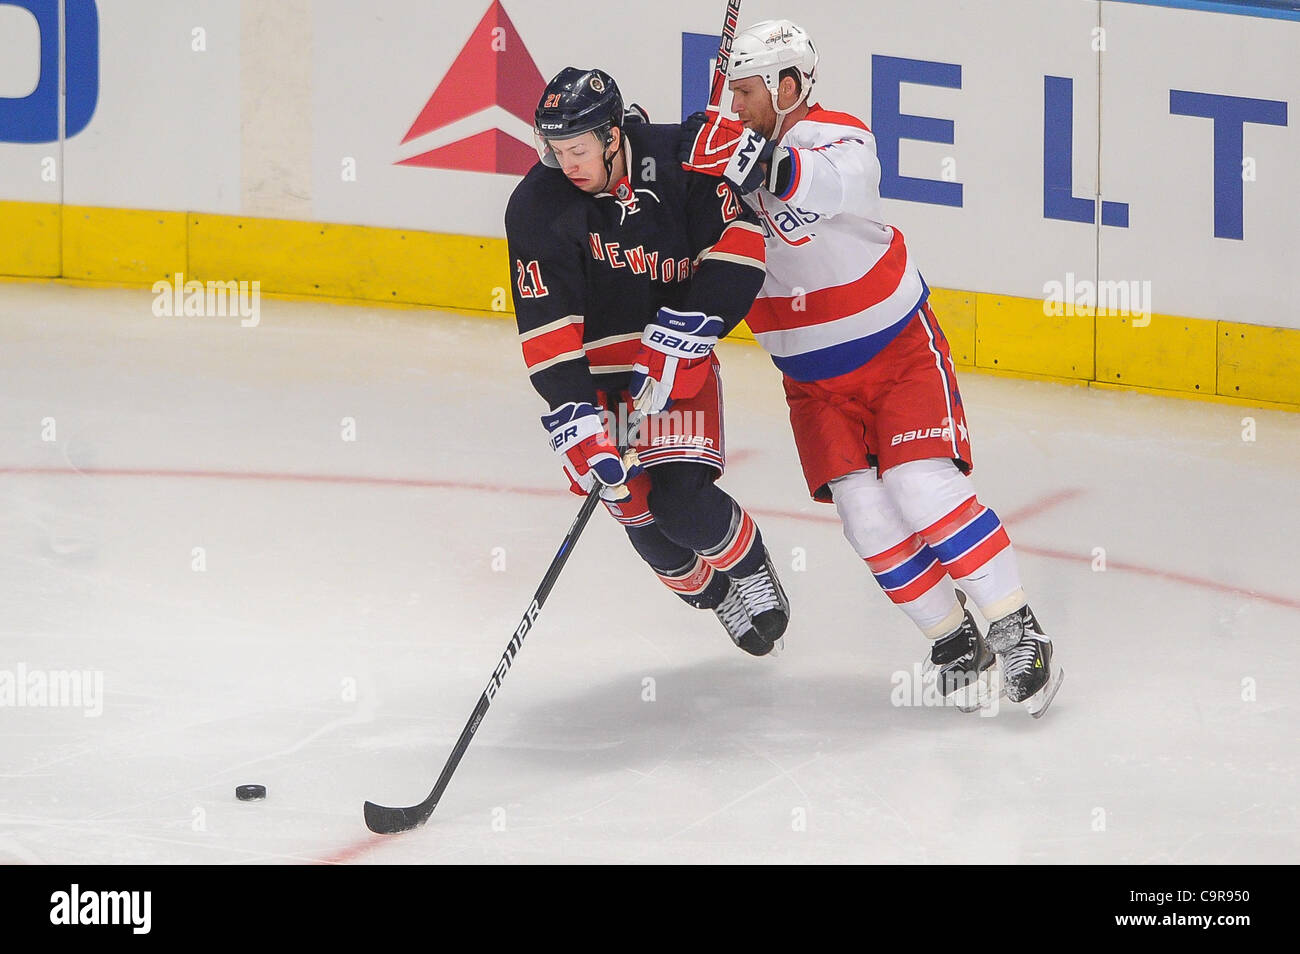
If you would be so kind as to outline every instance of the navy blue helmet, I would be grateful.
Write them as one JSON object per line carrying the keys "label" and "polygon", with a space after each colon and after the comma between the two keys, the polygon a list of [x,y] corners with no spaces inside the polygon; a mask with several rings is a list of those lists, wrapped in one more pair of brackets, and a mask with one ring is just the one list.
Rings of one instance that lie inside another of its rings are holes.
{"label": "navy blue helmet", "polygon": [[623,99],[614,79],[602,70],[567,67],[554,77],[547,86],[535,112],[535,142],[541,162],[556,168],[559,164],[550,147],[549,140],[571,139],[589,131],[593,133],[606,149],[613,140],[612,127],[622,127],[624,120]]}

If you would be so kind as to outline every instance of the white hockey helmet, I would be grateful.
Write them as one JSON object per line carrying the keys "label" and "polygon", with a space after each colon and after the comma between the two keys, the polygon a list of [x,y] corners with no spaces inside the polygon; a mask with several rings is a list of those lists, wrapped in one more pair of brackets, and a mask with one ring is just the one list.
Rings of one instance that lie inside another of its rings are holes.
{"label": "white hockey helmet", "polygon": [[[760,76],[771,94],[773,106],[780,119],[808,98],[816,78],[818,55],[810,36],[800,27],[787,19],[770,19],[758,22],[737,34],[733,42],[731,58],[728,67],[728,82],[753,76]],[[797,69],[800,77],[800,96],[790,108],[782,111],[778,104],[778,91],[782,70]]]}

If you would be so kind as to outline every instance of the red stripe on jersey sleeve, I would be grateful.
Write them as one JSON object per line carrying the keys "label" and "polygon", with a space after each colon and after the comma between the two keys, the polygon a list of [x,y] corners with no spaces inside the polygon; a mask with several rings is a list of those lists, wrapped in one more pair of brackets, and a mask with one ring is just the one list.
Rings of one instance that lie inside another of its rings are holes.
{"label": "red stripe on jersey sleeve", "polygon": [[594,366],[606,366],[629,365],[633,363],[641,344],[640,337],[612,343],[593,348],[589,348],[586,352],[590,365]]}
{"label": "red stripe on jersey sleeve", "polygon": [[731,225],[726,228],[711,250],[712,253],[723,253],[755,259],[760,264],[765,263],[765,242],[762,234],[754,229]]}
{"label": "red stripe on jersey sleeve", "polygon": [[870,132],[870,128],[860,119],[847,113],[823,109],[818,103],[811,107],[809,113],[804,117],[809,121],[855,127]]}
{"label": "red stripe on jersey sleeve", "polygon": [[567,323],[546,333],[523,341],[521,345],[526,365],[530,370],[536,366],[568,352],[582,352],[583,325]]}

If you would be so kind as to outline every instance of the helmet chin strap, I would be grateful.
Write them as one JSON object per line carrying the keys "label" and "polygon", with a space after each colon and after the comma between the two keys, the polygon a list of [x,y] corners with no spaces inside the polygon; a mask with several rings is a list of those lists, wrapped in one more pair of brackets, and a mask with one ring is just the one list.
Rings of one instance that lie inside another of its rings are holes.
{"label": "helmet chin strap", "polygon": [[607,179],[600,191],[607,192],[611,183],[613,162],[622,149],[622,135],[620,129],[620,140],[618,148],[611,153],[607,145],[603,156]]}
{"label": "helmet chin strap", "polygon": [[771,93],[772,104],[777,117],[772,136],[766,137],[773,143],[779,142],[782,125],[786,116],[806,100],[810,87],[801,81],[801,91],[795,102],[789,107],[783,110],[778,107],[779,81],[778,82],[778,90]]}

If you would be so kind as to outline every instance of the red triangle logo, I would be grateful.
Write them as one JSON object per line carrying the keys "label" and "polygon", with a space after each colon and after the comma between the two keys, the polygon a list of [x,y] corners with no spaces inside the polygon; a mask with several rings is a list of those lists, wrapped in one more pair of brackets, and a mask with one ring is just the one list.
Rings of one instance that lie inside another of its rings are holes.
{"label": "red triangle logo", "polygon": [[545,81],[499,0],[493,0],[454,62],[402,140],[402,144],[493,105],[499,105],[532,126],[535,107],[545,87]]}
{"label": "red triangle logo", "polygon": [[524,175],[538,162],[536,150],[499,129],[490,129],[396,163],[400,165],[476,172]]}

